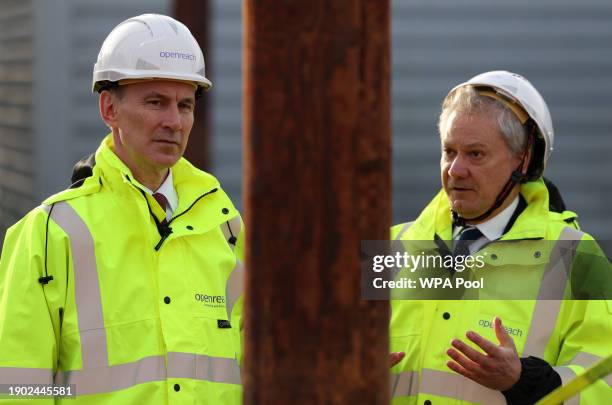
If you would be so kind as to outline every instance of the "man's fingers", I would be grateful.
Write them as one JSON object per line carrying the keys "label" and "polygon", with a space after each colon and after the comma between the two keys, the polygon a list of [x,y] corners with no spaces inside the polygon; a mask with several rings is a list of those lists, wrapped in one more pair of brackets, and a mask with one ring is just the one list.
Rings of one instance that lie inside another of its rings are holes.
{"label": "man's fingers", "polygon": [[392,367],[399,363],[405,356],[405,353],[403,352],[393,352],[389,354],[389,367]]}
{"label": "man's fingers", "polygon": [[511,336],[509,336],[502,324],[502,321],[500,317],[496,316],[494,319],[494,328],[496,336],[502,347],[514,347],[514,342]]}
{"label": "man's fingers", "polygon": [[462,353],[468,358],[474,362],[479,364],[485,367],[490,363],[490,359],[486,356],[468,345],[462,341],[458,339],[453,339],[451,345]]}
{"label": "man's fingers", "polygon": [[499,351],[499,347],[494,343],[484,338],[478,334],[472,331],[468,331],[466,334],[467,338],[469,339],[477,345],[484,351],[489,355],[493,356],[497,355]]}
{"label": "man's fingers", "polygon": [[481,371],[479,364],[469,359],[461,354],[453,348],[449,348],[446,353],[450,357],[463,368],[473,374],[477,374]]}
{"label": "man's fingers", "polygon": [[458,364],[452,361],[448,361],[447,363],[447,367],[448,367],[452,370],[466,377],[470,378],[470,373]]}
{"label": "man's fingers", "polygon": [[451,361],[449,361],[446,363],[449,368],[455,372],[464,376],[467,378],[479,383],[480,383],[481,380],[475,373],[471,372],[463,367],[459,364],[455,362]]}

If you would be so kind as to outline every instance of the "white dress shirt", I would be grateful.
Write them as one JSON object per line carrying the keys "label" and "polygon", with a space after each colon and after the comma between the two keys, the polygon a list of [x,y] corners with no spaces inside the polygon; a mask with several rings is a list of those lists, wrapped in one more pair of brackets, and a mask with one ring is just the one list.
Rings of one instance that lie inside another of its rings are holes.
{"label": "white dress shirt", "polygon": [[169,169],[168,175],[164,181],[156,191],[154,192],[144,186],[145,191],[152,195],[155,193],[159,193],[163,195],[166,199],[168,203],[166,207],[166,219],[169,220],[171,219],[174,212],[178,206],[178,196],[175,188],[173,184],[173,178],[171,169]]}
{"label": "white dress shirt", "polygon": [[[503,232],[517,207],[519,202],[519,196],[517,195],[510,205],[494,217],[486,221],[476,225],[469,225],[465,227],[476,227],[483,235],[468,246],[471,255],[476,252],[486,244],[499,238],[503,235]],[[464,227],[456,227],[453,232],[453,240],[458,239],[459,235],[464,228]]]}

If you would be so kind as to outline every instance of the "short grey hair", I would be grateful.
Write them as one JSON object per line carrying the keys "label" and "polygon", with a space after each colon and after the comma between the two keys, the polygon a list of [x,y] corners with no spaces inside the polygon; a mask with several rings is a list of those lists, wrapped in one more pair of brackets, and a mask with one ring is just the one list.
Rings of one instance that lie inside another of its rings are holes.
{"label": "short grey hair", "polygon": [[118,86],[107,89],[112,94],[120,101],[122,101],[124,97],[124,87],[123,89],[120,85]]}
{"label": "short grey hair", "polygon": [[446,131],[449,119],[453,112],[468,114],[477,114],[481,113],[494,114],[500,131],[504,137],[507,144],[512,154],[516,156],[520,155],[524,151],[527,141],[527,131],[513,112],[501,102],[491,97],[479,94],[474,87],[470,85],[466,85],[458,88],[453,92],[447,95],[442,104],[442,111],[439,117],[438,124],[438,130],[441,138]]}

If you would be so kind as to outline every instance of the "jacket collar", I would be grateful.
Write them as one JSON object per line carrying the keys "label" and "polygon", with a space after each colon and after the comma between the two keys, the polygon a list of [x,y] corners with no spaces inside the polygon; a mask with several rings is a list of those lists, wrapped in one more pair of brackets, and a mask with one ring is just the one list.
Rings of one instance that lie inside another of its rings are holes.
{"label": "jacket collar", "polygon": [[[500,237],[503,240],[526,239],[535,239],[544,238],[546,233],[549,211],[548,207],[549,201],[548,192],[542,178],[535,181],[522,184],[520,192],[527,204],[524,210],[517,218],[510,230]],[[450,203],[443,188],[424,209],[411,228],[412,239],[432,240],[436,234],[441,239],[447,241],[452,240],[452,220],[450,212]]]}
{"label": "jacket collar", "polygon": [[[176,211],[180,212],[185,209],[199,197],[203,194],[215,188],[219,188],[219,182],[215,177],[196,168],[184,158],[180,158],[179,160],[171,169],[173,177],[174,186],[178,195],[179,206]],[[141,189],[146,192],[146,187],[139,183],[134,177],[131,171],[119,157],[113,151],[114,146],[112,134],[108,134],[105,138],[96,151],[96,160],[97,164],[94,167],[94,177],[97,174],[102,177],[106,184],[112,188],[128,183]]]}

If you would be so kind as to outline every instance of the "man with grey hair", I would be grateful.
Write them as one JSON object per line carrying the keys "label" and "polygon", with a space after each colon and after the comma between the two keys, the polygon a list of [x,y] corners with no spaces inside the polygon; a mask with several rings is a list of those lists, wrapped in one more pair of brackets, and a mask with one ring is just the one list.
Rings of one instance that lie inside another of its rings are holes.
{"label": "man with grey hair", "polygon": [[[392,239],[403,241],[434,241],[440,255],[447,251],[453,258],[478,256],[486,266],[489,277],[503,275],[489,290],[461,291],[462,301],[455,293],[442,300],[392,300],[391,336],[392,394],[395,403],[442,404],[446,403],[531,404],[609,353],[612,328],[609,315],[610,283],[609,263],[592,237],[579,230],[576,214],[567,210],[556,188],[542,177],[553,146],[554,133],[550,113],[542,96],[523,76],[504,71],[494,71],[481,74],[453,88],[444,100],[438,126],[441,140],[441,177],[443,188],[415,221],[392,227]],[[611,399],[608,384],[600,379],[577,400],[581,403],[603,403]],[[449,282],[465,276],[452,267],[444,273]],[[601,282],[584,284],[578,274],[585,274]],[[534,250],[531,240],[551,242]],[[527,290],[534,291],[533,297],[524,295]],[[605,264],[595,268],[592,263]]]}

